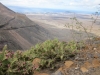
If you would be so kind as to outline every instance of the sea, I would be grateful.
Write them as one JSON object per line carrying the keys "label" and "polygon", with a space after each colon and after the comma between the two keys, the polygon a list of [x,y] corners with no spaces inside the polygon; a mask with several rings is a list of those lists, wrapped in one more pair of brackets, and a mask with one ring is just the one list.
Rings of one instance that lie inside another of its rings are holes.
{"label": "sea", "polygon": [[8,8],[9,8],[16,12],[21,13],[26,13],[24,14],[33,13],[74,13],[87,14],[92,14],[96,12],[94,11],[88,11],[80,10],[76,10],[62,9],[58,9],[60,8],[56,9],[44,8],[30,8],[20,7],[12,6],[8,6]]}

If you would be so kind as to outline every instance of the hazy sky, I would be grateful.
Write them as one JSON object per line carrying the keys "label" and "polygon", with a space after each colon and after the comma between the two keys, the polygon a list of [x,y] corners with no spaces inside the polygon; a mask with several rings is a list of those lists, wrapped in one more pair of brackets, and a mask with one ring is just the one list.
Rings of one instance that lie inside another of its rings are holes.
{"label": "hazy sky", "polygon": [[97,9],[97,5],[100,4],[100,0],[0,0],[0,2],[7,6],[16,6],[25,7],[29,7],[44,8],[51,8],[64,9],[79,10],[91,10],[89,11],[93,10],[93,11]]}

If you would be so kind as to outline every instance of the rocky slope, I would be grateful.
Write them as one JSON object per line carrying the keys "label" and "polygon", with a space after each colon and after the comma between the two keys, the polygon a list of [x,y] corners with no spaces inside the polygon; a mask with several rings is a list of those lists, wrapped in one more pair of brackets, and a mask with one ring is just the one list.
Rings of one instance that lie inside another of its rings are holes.
{"label": "rocky slope", "polygon": [[17,49],[21,50],[25,50],[32,46],[33,45],[39,42],[41,42],[49,38],[48,37],[49,32],[45,29],[41,27],[26,17],[26,15],[22,14],[16,13],[8,8],[2,4],[0,2],[0,51],[6,43],[8,45],[8,49],[15,50],[19,50]]}

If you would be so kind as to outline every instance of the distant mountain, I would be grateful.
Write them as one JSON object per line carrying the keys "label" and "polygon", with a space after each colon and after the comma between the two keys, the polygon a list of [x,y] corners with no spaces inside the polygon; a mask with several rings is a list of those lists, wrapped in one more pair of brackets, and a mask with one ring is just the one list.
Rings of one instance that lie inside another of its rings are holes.
{"label": "distant mountain", "polygon": [[48,36],[49,32],[45,29],[41,27],[26,17],[26,15],[17,13],[4,6],[4,5],[0,3],[0,51],[6,43],[7,46],[8,44],[8,49],[15,50],[24,50],[28,49],[33,45],[34,45],[39,42],[46,41],[44,40],[48,39]]}

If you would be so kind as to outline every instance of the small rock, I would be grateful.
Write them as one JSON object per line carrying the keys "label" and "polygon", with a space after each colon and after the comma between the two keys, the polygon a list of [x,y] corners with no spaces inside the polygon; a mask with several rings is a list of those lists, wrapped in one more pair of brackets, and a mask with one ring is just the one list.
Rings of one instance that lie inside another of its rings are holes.
{"label": "small rock", "polygon": [[92,66],[92,64],[88,62],[86,62],[81,66],[84,67],[87,69],[91,68]]}
{"label": "small rock", "polygon": [[76,57],[75,60],[78,61],[84,61],[84,58]]}
{"label": "small rock", "polygon": [[32,74],[35,75],[50,75],[46,73],[40,73],[38,74]]}
{"label": "small rock", "polygon": [[59,70],[55,71],[57,72],[50,74],[53,75],[63,75],[65,74],[61,74],[63,73]]}
{"label": "small rock", "polygon": [[40,64],[41,59],[37,58],[35,58],[32,63],[35,68],[38,69],[40,65],[39,62]]}
{"label": "small rock", "polygon": [[93,50],[97,50],[97,48],[93,48]]}
{"label": "small rock", "polygon": [[81,67],[81,70],[83,73],[88,72],[88,69],[84,68],[86,67]]}
{"label": "small rock", "polygon": [[62,67],[60,67],[57,71],[60,70],[58,71],[62,71]]}
{"label": "small rock", "polygon": [[50,75],[46,73],[39,73],[41,74],[37,74],[40,75]]}
{"label": "small rock", "polygon": [[37,71],[36,72],[35,70],[33,75],[50,75],[46,73],[41,73]]}
{"label": "small rock", "polygon": [[95,59],[99,58],[98,54],[96,52],[94,55],[94,58],[97,58]]}
{"label": "small rock", "polygon": [[75,67],[75,70],[79,69],[79,67]]}
{"label": "small rock", "polygon": [[100,66],[100,61],[98,59],[94,59],[92,62],[93,67],[95,67],[95,68]]}
{"label": "small rock", "polygon": [[65,61],[65,64],[66,68],[70,68],[71,66],[71,64],[72,66],[74,62],[70,61]]}

